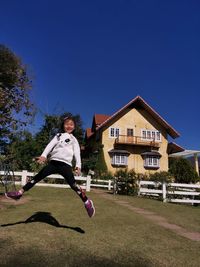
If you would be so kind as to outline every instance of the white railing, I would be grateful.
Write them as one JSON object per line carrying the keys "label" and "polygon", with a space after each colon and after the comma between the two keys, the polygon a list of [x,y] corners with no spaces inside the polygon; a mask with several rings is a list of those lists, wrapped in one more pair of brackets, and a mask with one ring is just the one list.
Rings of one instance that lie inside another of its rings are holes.
{"label": "white railing", "polygon": [[[20,172],[16,171],[14,171],[14,175],[17,181],[15,181],[15,185],[16,184],[23,186],[27,183],[29,178],[35,176],[36,174],[37,173],[29,172],[26,170],[24,170]],[[75,180],[77,181],[81,181],[84,183],[80,186],[88,192],[89,190],[90,192],[91,185],[90,187],[91,181],[91,176],[85,176],[87,177],[79,176],[75,176]],[[63,188],[69,188],[71,187],[67,184],[57,183],[39,182],[35,185],[38,186],[56,187]],[[56,179],[60,179],[64,180],[64,178],[60,175],[54,174],[47,177],[45,178]],[[4,175],[4,171],[0,171],[0,175]],[[18,176],[18,180],[17,178]]]}
{"label": "white railing", "polygon": [[[163,200],[163,202],[187,203],[195,204],[196,203],[200,204],[200,197],[199,199],[195,199],[195,197],[200,196],[200,185],[194,184],[193,184],[171,183],[147,181],[139,181],[139,186],[138,195],[148,195],[157,197],[161,197]],[[149,186],[154,188],[148,188]]]}
{"label": "white railing", "polygon": [[91,182],[90,186],[93,187],[106,188],[110,191],[113,187],[113,181],[111,180],[106,180],[92,179]]}
{"label": "white railing", "polygon": [[[162,198],[163,202],[187,203],[195,204],[196,203],[200,204],[200,189],[200,185],[195,184],[167,183],[163,182],[163,183],[159,182],[149,181],[139,181],[138,184],[139,189],[138,190],[138,195],[146,195],[151,196],[158,197]],[[93,188],[102,188],[110,190],[114,189],[113,188],[113,180],[106,180],[92,179],[89,175],[85,177],[83,176],[75,176],[75,180],[81,182],[81,187],[88,192]],[[24,186],[30,178],[36,175],[36,173],[30,172],[24,170],[20,172],[18,171],[14,171],[14,175],[16,180],[15,183]],[[63,188],[70,188],[69,184],[59,183],[54,183],[41,181],[35,185],[39,186],[56,187]],[[64,180],[63,176],[54,174],[47,177],[47,178],[52,179],[60,179]],[[3,176],[4,172],[0,170],[0,175]],[[197,200],[195,197],[199,197]]]}
{"label": "white railing", "polygon": [[[89,175],[85,177],[83,176],[75,176],[75,180],[78,181],[82,181],[81,187],[87,191],[88,192],[90,191],[91,187],[96,188],[104,188],[110,190],[113,188],[111,180],[103,180],[91,179],[91,175],[90,177]],[[14,171],[14,175],[16,179],[15,184],[23,186],[28,182],[29,178],[35,176],[36,174],[37,173],[29,172],[26,170],[22,170],[24,171]],[[54,183],[42,182],[43,181],[36,183],[36,186],[58,187],[61,188],[69,188],[71,187],[67,184],[59,183]],[[55,179],[60,179],[64,180],[64,178],[60,175],[54,174],[49,176],[46,178]],[[0,171],[0,175],[3,176],[5,172],[1,171]]]}

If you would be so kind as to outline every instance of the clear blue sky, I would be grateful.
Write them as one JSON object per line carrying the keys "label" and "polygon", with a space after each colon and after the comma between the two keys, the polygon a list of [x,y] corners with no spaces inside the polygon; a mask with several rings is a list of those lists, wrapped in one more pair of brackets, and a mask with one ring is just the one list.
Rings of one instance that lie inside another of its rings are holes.
{"label": "clear blue sky", "polygon": [[[171,125],[182,135],[174,141],[187,149],[200,149],[200,118],[199,114],[200,92],[200,1],[196,0],[112,0],[91,1],[61,0],[52,1],[42,0],[5,0],[0,0],[0,42],[11,48],[29,67],[33,76],[33,83],[32,98],[37,107],[43,112],[54,113],[60,113],[66,111],[81,115],[84,123],[84,128],[91,126],[92,117],[94,113],[106,114],[110,115],[122,107],[137,95],[141,96]],[[41,126],[42,120],[41,114],[38,114],[35,125],[32,129],[36,131]]]}

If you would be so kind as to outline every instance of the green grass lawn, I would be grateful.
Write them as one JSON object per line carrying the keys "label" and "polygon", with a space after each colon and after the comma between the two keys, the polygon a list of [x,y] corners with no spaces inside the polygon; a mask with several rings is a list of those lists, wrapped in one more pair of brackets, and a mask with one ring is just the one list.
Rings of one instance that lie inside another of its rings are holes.
{"label": "green grass lawn", "polygon": [[[94,201],[96,209],[96,214],[94,218],[89,218],[81,201],[72,190],[35,187],[24,196],[24,203],[17,205],[7,202],[0,202],[0,267],[66,267],[79,266],[83,267],[108,266],[134,266],[139,267],[192,266],[196,267],[200,266],[200,241],[192,241],[186,238],[180,236],[174,232],[157,225],[152,221],[147,219],[141,215],[122,206],[111,200],[103,198],[102,196],[93,192],[88,194]],[[154,200],[124,196],[111,196],[115,199],[123,200],[128,202],[135,207],[144,208],[149,211],[153,211],[166,218],[169,222],[174,223],[183,227],[190,231],[200,231],[200,208],[196,207],[164,203]]]}

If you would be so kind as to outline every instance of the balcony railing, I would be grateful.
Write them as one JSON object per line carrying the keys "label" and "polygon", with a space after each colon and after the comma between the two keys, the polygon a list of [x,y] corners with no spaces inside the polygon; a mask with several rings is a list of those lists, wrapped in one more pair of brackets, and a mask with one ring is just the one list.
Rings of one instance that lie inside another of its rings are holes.
{"label": "balcony railing", "polygon": [[158,147],[160,146],[159,142],[156,142],[155,139],[145,139],[140,136],[131,136],[123,135],[119,135],[115,140],[115,144],[121,144],[132,145],[147,146]]}

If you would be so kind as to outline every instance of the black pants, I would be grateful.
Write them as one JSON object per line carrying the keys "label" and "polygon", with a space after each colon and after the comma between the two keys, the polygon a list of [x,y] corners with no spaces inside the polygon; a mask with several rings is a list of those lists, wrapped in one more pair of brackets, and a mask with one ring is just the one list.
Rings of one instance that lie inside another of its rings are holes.
{"label": "black pants", "polygon": [[23,187],[24,191],[28,191],[30,189],[37,183],[46,177],[52,174],[58,174],[62,175],[73,190],[79,195],[83,202],[84,202],[88,199],[87,198],[85,194],[79,185],[77,185],[72,171],[72,167],[69,165],[63,162],[53,160],[51,161],[50,161],[48,165],[43,168],[39,173],[32,178],[30,182],[29,182]]}

